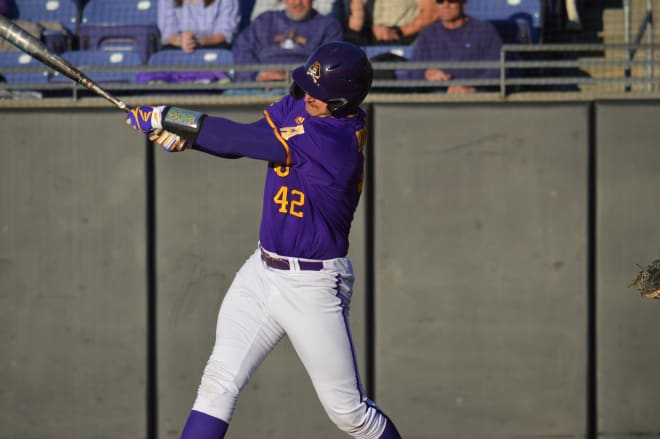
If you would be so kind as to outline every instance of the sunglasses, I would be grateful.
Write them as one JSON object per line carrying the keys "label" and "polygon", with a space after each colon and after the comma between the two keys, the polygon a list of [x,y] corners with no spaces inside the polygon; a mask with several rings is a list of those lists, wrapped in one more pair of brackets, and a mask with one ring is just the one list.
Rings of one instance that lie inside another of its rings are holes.
{"label": "sunglasses", "polygon": [[436,0],[437,5],[438,4],[442,4],[446,1],[452,4],[460,3],[464,3],[466,1],[464,0]]}

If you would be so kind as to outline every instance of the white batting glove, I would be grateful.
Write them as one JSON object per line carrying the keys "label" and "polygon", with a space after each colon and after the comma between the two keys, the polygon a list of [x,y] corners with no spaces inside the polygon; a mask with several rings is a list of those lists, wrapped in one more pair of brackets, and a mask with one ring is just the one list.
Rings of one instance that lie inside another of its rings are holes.
{"label": "white batting glove", "polygon": [[178,135],[170,132],[161,128],[154,131],[149,138],[150,141],[154,141],[158,144],[164,149],[169,152],[177,152],[185,150],[189,147],[185,139]]}

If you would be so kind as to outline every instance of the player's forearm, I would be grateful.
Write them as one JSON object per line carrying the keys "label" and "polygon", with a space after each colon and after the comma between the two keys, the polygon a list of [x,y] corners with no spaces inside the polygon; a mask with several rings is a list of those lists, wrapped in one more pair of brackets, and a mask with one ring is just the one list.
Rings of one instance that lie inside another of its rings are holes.
{"label": "player's forearm", "polygon": [[264,119],[250,124],[242,124],[220,117],[206,116],[193,145],[194,149],[213,155],[226,158],[247,157],[255,159],[281,163],[286,162],[286,153],[283,147],[275,136],[272,129]]}

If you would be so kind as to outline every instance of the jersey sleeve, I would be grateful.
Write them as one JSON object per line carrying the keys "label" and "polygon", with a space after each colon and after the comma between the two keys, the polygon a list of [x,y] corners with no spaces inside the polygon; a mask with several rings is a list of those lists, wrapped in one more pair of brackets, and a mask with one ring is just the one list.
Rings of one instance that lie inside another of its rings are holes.
{"label": "jersey sleeve", "polygon": [[285,151],[275,133],[264,118],[250,124],[243,124],[224,118],[219,117],[207,116],[204,121],[194,144],[193,149],[224,158],[234,158],[245,157],[272,162],[284,162],[287,158]]}

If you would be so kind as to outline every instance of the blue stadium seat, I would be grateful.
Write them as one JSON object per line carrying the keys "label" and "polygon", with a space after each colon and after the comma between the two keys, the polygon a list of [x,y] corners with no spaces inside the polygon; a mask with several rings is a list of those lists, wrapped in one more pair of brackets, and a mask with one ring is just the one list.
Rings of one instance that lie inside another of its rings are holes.
{"label": "blue stadium seat", "polygon": [[364,46],[362,47],[365,52],[370,59],[376,56],[385,54],[389,53],[409,59],[412,54],[412,46],[404,45],[375,45],[371,46]]}
{"label": "blue stadium seat", "polygon": [[53,21],[61,24],[70,32],[75,34],[78,22],[78,6],[74,0],[13,0],[16,8],[15,18],[25,20],[37,22]]}
{"label": "blue stadium seat", "polygon": [[82,14],[82,22],[78,31],[81,49],[86,50],[139,51],[142,62],[146,63],[150,55],[160,47],[160,33],[157,23],[157,0],[91,0],[84,7]]}
{"label": "blue stadium seat", "polygon": [[[56,52],[62,52],[71,49],[78,25],[78,6],[75,0],[14,0],[14,5],[15,9],[11,18],[41,23],[46,28],[42,35],[42,39],[47,47]],[[46,22],[59,23],[62,27],[61,29]]]}
{"label": "blue stadium seat", "polygon": [[[362,48],[372,62],[395,62],[409,60],[412,55],[412,46],[408,45],[374,45],[372,46],[363,46]],[[395,79],[405,77],[406,73],[406,69],[402,69],[398,70],[375,70],[374,75],[374,79]]]}
{"label": "blue stadium seat", "polygon": [[[94,51],[72,51],[66,52],[61,55],[64,59],[79,67],[82,72],[91,79],[98,82],[131,83],[135,83],[137,72],[121,72],[99,71],[97,67],[126,67],[142,65],[141,59],[138,53],[133,51],[119,51],[115,52],[102,50],[96,50]],[[56,72],[51,79],[51,83],[62,83],[71,81],[70,79]]]}
{"label": "blue stadium seat", "polygon": [[[49,70],[45,65],[26,54],[18,51],[12,51],[10,52],[0,52],[0,74],[8,83],[19,84],[43,84],[49,82]],[[7,67],[20,67],[41,68],[41,71],[27,72],[7,72]]]}
{"label": "blue stadium seat", "polygon": [[[163,72],[143,72],[139,74],[137,80],[140,83],[159,82],[184,82],[188,81],[199,82],[216,82],[220,81],[225,82],[231,80],[233,76],[233,69],[230,67],[234,65],[233,55],[230,49],[198,49],[191,53],[186,53],[180,50],[161,50],[151,55],[148,62],[148,66],[164,66]],[[175,66],[218,66],[218,70],[178,72],[164,67],[174,67]]]}
{"label": "blue stadium seat", "polygon": [[157,25],[157,0],[90,0],[84,7],[82,13],[82,24],[88,25],[92,24],[99,25]]}
{"label": "blue stadium seat", "polygon": [[198,49],[190,53],[186,53],[180,50],[163,50],[155,53],[149,58],[148,63],[150,65],[228,65],[233,65],[234,63],[232,51],[228,49]]}
{"label": "blue stadium seat", "polygon": [[505,43],[533,44],[539,42],[542,34],[543,12],[542,0],[469,0],[466,4],[466,13],[476,18],[488,21],[494,24],[502,36]]}

